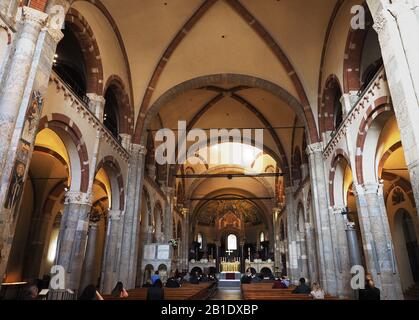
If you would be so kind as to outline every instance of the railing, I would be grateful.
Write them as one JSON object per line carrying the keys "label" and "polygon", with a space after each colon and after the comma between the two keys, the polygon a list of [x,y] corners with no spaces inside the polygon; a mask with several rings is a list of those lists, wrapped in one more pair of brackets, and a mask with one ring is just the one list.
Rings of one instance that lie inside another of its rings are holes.
{"label": "railing", "polygon": [[348,122],[354,115],[354,113],[365,97],[373,88],[378,80],[385,75],[385,70],[384,65],[377,71],[375,75],[365,88],[360,90],[357,95],[359,97],[345,117],[340,125],[336,130],[332,132],[331,137],[326,146],[324,153],[326,156],[328,152],[336,142],[337,137],[339,136],[346,127]]}
{"label": "railing", "polygon": [[96,116],[89,108],[88,104],[75,93],[74,92],[70,85],[67,84],[56,72],[52,71],[51,76],[51,80],[62,86],[67,95],[71,95],[74,101],[75,100],[77,105],[82,107],[82,112],[84,113],[84,117],[92,124],[94,128],[99,128],[103,135],[106,141],[112,145],[126,161],[130,158],[130,154],[128,152],[124,147],[121,142],[122,139],[120,137],[116,138],[112,133]]}

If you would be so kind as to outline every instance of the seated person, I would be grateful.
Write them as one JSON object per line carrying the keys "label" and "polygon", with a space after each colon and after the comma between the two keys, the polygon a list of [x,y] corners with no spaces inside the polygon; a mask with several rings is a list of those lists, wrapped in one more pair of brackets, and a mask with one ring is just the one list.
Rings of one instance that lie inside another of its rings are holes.
{"label": "seated person", "polygon": [[148,289],[147,294],[147,300],[164,300],[164,290],[162,281],[159,279],[158,279],[154,282],[153,286]]}
{"label": "seated person", "polygon": [[284,282],[285,278],[283,275],[282,277],[275,281],[272,288],[275,289],[287,289],[289,286],[285,280]]}
{"label": "seated person", "polygon": [[374,282],[370,276],[366,276],[366,282],[365,289],[363,289],[359,290],[359,300],[381,300],[381,296],[380,289],[376,288]]}
{"label": "seated person", "polygon": [[88,285],[83,291],[80,297],[79,296],[79,300],[104,300],[103,298],[97,290],[95,286],[93,285]]}
{"label": "seated person", "polygon": [[159,271],[154,272],[156,273],[151,277],[151,281],[153,285],[154,284],[156,280],[161,280],[159,273]]}
{"label": "seated person", "polygon": [[313,288],[310,294],[313,298],[315,300],[324,300],[325,298],[325,293],[324,291],[317,282],[314,282],[312,288]]}
{"label": "seated person", "polygon": [[306,283],[306,282],[305,278],[301,278],[299,281],[299,285],[291,292],[294,294],[310,294],[311,290],[309,286]]}
{"label": "seated person", "polygon": [[125,290],[122,282],[118,282],[115,287],[112,291],[112,296],[122,298],[127,298],[128,296],[128,294],[126,290]]}
{"label": "seated person", "polygon": [[249,271],[244,275],[242,276],[241,281],[242,284],[250,284],[252,280],[251,273]]}
{"label": "seated person", "polygon": [[178,280],[175,276],[175,273],[173,272],[171,272],[171,274],[166,283],[166,287],[169,288],[177,288],[181,287],[181,286]]}
{"label": "seated person", "polygon": [[198,272],[194,272],[193,275],[192,273],[189,279],[189,283],[194,284],[199,284],[200,280],[200,278],[198,274]]}
{"label": "seated person", "polygon": [[251,283],[257,283],[262,281],[262,280],[259,276],[258,274],[257,276],[256,270],[252,268],[251,271]]}

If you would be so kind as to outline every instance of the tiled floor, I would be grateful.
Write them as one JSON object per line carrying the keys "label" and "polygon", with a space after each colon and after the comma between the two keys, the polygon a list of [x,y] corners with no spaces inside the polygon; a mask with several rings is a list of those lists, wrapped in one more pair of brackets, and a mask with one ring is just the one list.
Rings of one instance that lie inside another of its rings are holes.
{"label": "tiled floor", "polygon": [[212,300],[242,300],[242,296],[241,291],[240,289],[231,289],[219,288],[216,293],[211,299]]}

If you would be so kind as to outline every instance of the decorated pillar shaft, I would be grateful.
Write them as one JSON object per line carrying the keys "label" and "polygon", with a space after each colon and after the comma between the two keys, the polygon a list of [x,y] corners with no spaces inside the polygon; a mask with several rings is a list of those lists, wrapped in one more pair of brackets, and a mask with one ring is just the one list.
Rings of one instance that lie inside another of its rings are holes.
{"label": "decorated pillar shaft", "polygon": [[406,163],[408,167],[418,215],[419,215],[419,126],[416,125],[419,118],[419,61],[417,55],[419,48],[417,37],[419,30],[419,14],[416,1],[401,1],[367,0],[368,4],[374,19],[374,28],[378,35],[393,105],[400,131]]}
{"label": "decorated pillar shaft", "polygon": [[119,255],[121,247],[121,236],[122,238],[121,229],[121,223],[123,219],[123,213],[119,210],[110,210],[109,215],[106,238],[104,256],[102,268],[101,284],[101,288],[102,292],[106,294],[110,294],[114,286],[117,281],[117,268],[119,261]]}
{"label": "decorated pillar shaft", "polygon": [[98,226],[96,222],[91,222],[88,229],[87,243],[85,256],[83,266],[83,271],[80,286],[81,290],[92,284],[97,285],[97,279],[95,279],[95,274],[97,254],[96,249],[97,245],[98,231]]}
{"label": "decorated pillar shaft", "polygon": [[126,210],[123,223],[123,233],[118,277],[129,290],[135,288],[135,283],[137,271],[137,263],[139,248],[137,247],[143,245],[138,241],[140,232],[140,222],[139,218],[141,205],[141,200],[144,171],[144,167],[146,151],[145,147],[141,145],[133,144],[131,148],[131,157],[129,167],[129,172],[127,182],[127,200]]}
{"label": "decorated pillar shaft", "polygon": [[297,231],[297,225],[296,214],[294,206],[294,193],[292,188],[286,188],[286,211],[287,223],[286,227],[287,229],[288,255],[288,275],[294,283],[298,283],[299,275],[298,265],[298,261],[297,238],[296,239]]}
{"label": "decorated pillar shaft", "polygon": [[0,234],[0,278],[3,279],[9,257],[11,245],[13,241],[24,184],[28,173],[29,166],[33,151],[36,133],[38,127],[43,104],[43,96],[47,89],[56,47],[63,35],[61,31],[43,26],[47,15],[32,9],[24,8],[25,14],[20,17],[19,31],[14,44],[14,49],[5,68],[5,75],[0,85],[0,134],[2,138],[0,142]]}
{"label": "decorated pillar shaft", "polygon": [[[3,169],[4,164],[11,141],[14,129],[26,88],[28,84],[31,68],[35,58],[35,53],[39,36],[42,28],[48,16],[46,13],[26,7],[24,7],[23,12],[18,22],[18,31],[16,43],[14,45],[14,52],[9,59],[10,62],[5,73],[5,79],[1,82],[0,101],[0,135],[2,138],[0,141],[0,169]],[[2,176],[3,170],[1,170],[0,177]]]}
{"label": "decorated pillar shaft", "polygon": [[74,290],[80,289],[80,284],[86,244],[89,221],[89,214],[91,210],[91,194],[69,191],[66,195],[64,211],[59,236],[57,254],[55,264],[64,268],[66,276],[65,280],[65,288]]}
{"label": "decorated pillar shaft", "polygon": [[314,220],[314,225],[316,232],[317,247],[318,251],[319,275],[319,280],[322,286],[329,294],[336,295],[337,293],[337,286],[335,262],[329,212],[328,203],[329,203],[327,191],[328,187],[326,183],[326,178],[324,166],[323,147],[321,143],[317,143],[308,146],[307,151],[309,158],[311,184],[313,200]]}
{"label": "decorated pillar shaft", "polygon": [[392,239],[383,195],[383,185],[376,183],[368,183],[361,185],[355,185],[356,195],[360,225],[364,246],[364,250],[368,272],[372,275],[377,287],[381,288],[382,299],[403,299],[403,295],[400,280],[400,276],[397,269]]}

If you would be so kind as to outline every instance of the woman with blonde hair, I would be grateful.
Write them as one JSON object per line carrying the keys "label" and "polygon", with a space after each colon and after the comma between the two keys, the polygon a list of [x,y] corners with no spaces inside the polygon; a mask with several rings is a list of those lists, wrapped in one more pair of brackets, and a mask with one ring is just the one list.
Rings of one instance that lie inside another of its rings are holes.
{"label": "woman with blonde hair", "polygon": [[310,294],[314,300],[324,300],[325,298],[325,293],[324,291],[317,282],[314,282],[312,286],[312,290]]}

